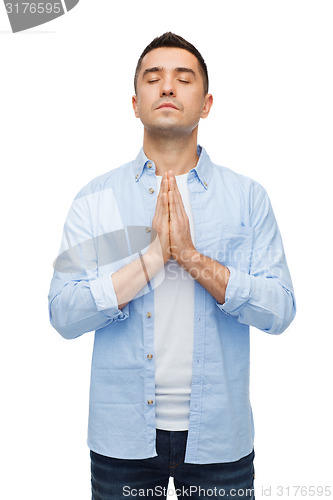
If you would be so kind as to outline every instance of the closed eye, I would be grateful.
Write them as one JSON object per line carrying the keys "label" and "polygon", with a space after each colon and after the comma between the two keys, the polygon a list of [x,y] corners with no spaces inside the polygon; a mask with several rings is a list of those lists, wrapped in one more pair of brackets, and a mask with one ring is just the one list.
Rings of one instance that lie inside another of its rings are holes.
{"label": "closed eye", "polygon": [[[179,79],[180,82],[183,83],[187,84],[191,82],[185,80]],[[160,80],[158,79],[154,79],[156,80],[149,80],[148,83],[154,83]]]}

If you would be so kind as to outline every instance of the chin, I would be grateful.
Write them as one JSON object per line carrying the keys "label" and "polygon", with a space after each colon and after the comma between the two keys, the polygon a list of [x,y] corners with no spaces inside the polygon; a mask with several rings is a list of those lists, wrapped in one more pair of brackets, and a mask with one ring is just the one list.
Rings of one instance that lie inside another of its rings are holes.
{"label": "chin", "polygon": [[160,120],[162,121],[151,123],[146,125],[146,128],[152,131],[161,131],[166,130],[164,131],[173,130],[181,130],[184,128],[180,123],[175,120]]}

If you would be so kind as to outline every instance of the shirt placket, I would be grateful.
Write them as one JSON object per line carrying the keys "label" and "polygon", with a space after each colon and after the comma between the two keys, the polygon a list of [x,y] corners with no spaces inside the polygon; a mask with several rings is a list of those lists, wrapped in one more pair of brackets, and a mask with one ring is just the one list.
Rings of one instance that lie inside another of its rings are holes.
{"label": "shirt placket", "polygon": [[[155,399],[155,377],[154,354],[154,294],[149,282],[150,292],[143,296],[142,322],[144,346],[143,354],[144,358],[145,374],[144,381],[145,386],[144,390],[145,398],[144,404],[146,425],[147,453],[151,456],[156,456],[156,444]],[[143,194],[144,204],[149,224],[147,231],[151,230],[152,220],[155,212],[157,196],[156,189],[157,183],[155,171],[155,164],[149,160],[145,165],[138,187],[143,190]]]}
{"label": "shirt placket", "polygon": [[[185,462],[189,462],[196,463],[202,410],[203,377],[204,369],[204,362],[205,324],[206,319],[205,312],[206,293],[204,288],[195,280],[194,306],[193,337],[193,351],[192,374],[189,426],[185,458]],[[199,178],[188,179],[188,185],[190,196],[195,234],[196,248],[199,252],[205,247],[206,241],[206,237],[202,206],[202,188]]]}

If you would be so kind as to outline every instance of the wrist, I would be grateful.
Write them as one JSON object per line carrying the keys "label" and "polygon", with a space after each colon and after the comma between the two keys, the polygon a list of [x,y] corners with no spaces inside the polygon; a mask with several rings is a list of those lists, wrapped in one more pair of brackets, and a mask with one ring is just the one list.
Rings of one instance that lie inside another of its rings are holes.
{"label": "wrist", "polygon": [[164,265],[164,261],[160,246],[158,250],[158,248],[149,248],[145,254],[143,256],[146,267],[149,275],[154,274]]}
{"label": "wrist", "polygon": [[185,270],[189,271],[191,269],[192,265],[196,263],[200,260],[201,254],[193,247],[194,248],[185,249],[181,251],[179,256],[177,259],[178,264],[182,266]]}
{"label": "wrist", "polygon": [[158,237],[149,245],[147,252],[145,253],[150,256],[149,257],[152,261],[158,262],[163,261],[163,265],[164,264],[171,258],[170,249],[164,249],[163,251],[161,243]]}

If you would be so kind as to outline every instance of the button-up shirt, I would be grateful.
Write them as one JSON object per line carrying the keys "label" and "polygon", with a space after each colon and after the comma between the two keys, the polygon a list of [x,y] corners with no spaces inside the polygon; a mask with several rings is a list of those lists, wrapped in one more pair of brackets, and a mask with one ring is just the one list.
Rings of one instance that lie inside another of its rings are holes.
{"label": "button-up shirt", "polygon": [[[88,436],[88,447],[101,455],[126,459],[142,459],[156,456],[154,356],[154,290],[159,283],[152,279],[124,308],[119,310],[111,274],[147,251],[157,198],[155,162],[147,158],[142,147],[136,159],[94,179],[78,193],[69,211],[64,227],[62,243],[55,267],[49,295],[50,322],[65,339],[73,339],[87,332],[95,331],[91,373]],[[250,355],[249,350],[249,325],[271,334],[279,334],[285,330],[295,316],[295,299],[280,234],[267,193],[260,184],[227,168],[213,163],[204,148],[198,145],[198,164],[188,172],[187,181],[193,217],[197,251],[228,267],[230,272],[224,303],[220,303],[201,285],[195,280],[194,306],[193,359],[189,427],[184,463],[202,464],[235,461],[252,452],[254,440],[254,426],[249,394]]]}

